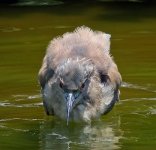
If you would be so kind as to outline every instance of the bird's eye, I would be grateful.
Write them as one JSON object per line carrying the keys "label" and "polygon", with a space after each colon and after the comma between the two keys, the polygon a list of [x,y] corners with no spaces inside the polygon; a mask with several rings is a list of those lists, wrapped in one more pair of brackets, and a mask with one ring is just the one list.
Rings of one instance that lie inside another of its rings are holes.
{"label": "bird's eye", "polygon": [[100,73],[100,77],[101,83],[106,83],[110,80],[108,75],[105,75]]}
{"label": "bird's eye", "polygon": [[81,90],[82,89],[85,87],[85,83],[84,82],[81,86]]}
{"label": "bird's eye", "polygon": [[81,82],[82,83],[80,89],[81,90],[85,87],[88,80],[86,79],[83,83]]}
{"label": "bird's eye", "polygon": [[59,85],[60,85],[60,88],[63,88],[63,83],[61,81]]}

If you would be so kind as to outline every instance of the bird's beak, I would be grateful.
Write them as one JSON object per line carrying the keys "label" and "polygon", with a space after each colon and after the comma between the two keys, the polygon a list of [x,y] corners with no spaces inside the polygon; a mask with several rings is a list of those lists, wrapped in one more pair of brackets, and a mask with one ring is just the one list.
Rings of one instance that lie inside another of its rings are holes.
{"label": "bird's beak", "polygon": [[67,126],[69,121],[70,115],[70,114],[73,108],[73,104],[75,100],[74,94],[71,92],[70,93],[66,93],[66,98],[67,112]]}

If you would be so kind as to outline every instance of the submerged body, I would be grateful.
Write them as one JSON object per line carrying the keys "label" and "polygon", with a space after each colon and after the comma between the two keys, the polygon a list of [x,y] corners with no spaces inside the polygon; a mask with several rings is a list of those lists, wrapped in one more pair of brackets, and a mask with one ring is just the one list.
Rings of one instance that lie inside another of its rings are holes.
{"label": "submerged body", "polygon": [[87,27],[78,27],[75,31],[71,33],[67,33],[62,36],[52,40],[47,49],[46,55],[45,55],[42,66],[39,72],[39,78],[40,84],[42,88],[43,102],[45,109],[48,115],[55,115],[60,118],[69,121],[68,120],[89,122],[93,119],[99,118],[101,114],[105,114],[111,110],[115,103],[119,98],[119,89],[121,82],[121,77],[116,65],[110,56],[109,52],[110,46],[110,35],[102,32],[94,32]]}

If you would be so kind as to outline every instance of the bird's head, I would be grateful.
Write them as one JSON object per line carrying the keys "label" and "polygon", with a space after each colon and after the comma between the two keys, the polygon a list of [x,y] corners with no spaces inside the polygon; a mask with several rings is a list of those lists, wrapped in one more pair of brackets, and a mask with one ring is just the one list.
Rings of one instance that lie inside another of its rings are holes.
{"label": "bird's head", "polygon": [[47,49],[47,52],[44,58],[42,66],[39,72],[39,81],[42,88],[44,107],[48,114],[54,114],[62,119],[67,118],[67,124],[69,119],[69,118],[75,121],[79,120],[88,121],[94,118],[98,118],[101,114],[105,114],[111,110],[119,97],[119,89],[121,82],[121,76],[115,63],[110,55],[110,35],[102,32],[93,32],[90,28],[84,27],[78,27],[74,32],[65,34],[61,37],[53,39]]}
{"label": "bird's head", "polygon": [[90,60],[83,58],[85,59],[81,59],[77,58],[75,60],[73,59],[69,59],[61,63],[56,70],[57,81],[59,85],[60,90],[62,90],[63,94],[64,101],[66,102],[67,110],[67,124],[70,116],[70,113],[76,104],[78,104],[83,98],[83,97],[85,94],[89,84],[89,80],[94,70],[94,66],[92,62]]}

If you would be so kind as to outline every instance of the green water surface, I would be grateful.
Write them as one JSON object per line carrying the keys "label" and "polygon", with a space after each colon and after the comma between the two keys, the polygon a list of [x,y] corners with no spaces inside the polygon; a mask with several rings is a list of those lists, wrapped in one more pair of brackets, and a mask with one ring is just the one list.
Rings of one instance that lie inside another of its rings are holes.
{"label": "green water surface", "polygon": [[[99,3],[82,3],[64,4],[52,6],[40,6],[36,7],[26,6],[10,6],[0,7],[0,150],[54,150],[112,150],[116,149],[129,150],[156,150],[156,10],[156,6],[144,5],[140,3],[131,3],[125,4],[115,3]],[[111,43],[111,53],[114,57],[122,76],[123,82],[121,89],[121,100],[108,115],[101,117],[99,121],[95,121],[91,125],[77,124],[72,123],[68,126],[63,122],[54,117],[49,117],[45,115],[42,104],[39,85],[37,79],[37,75],[49,41],[54,37],[60,35],[65,32],[72,31],[75,27],[85,25],[90,27],[95,30],[99,30],[112,34]]]}

